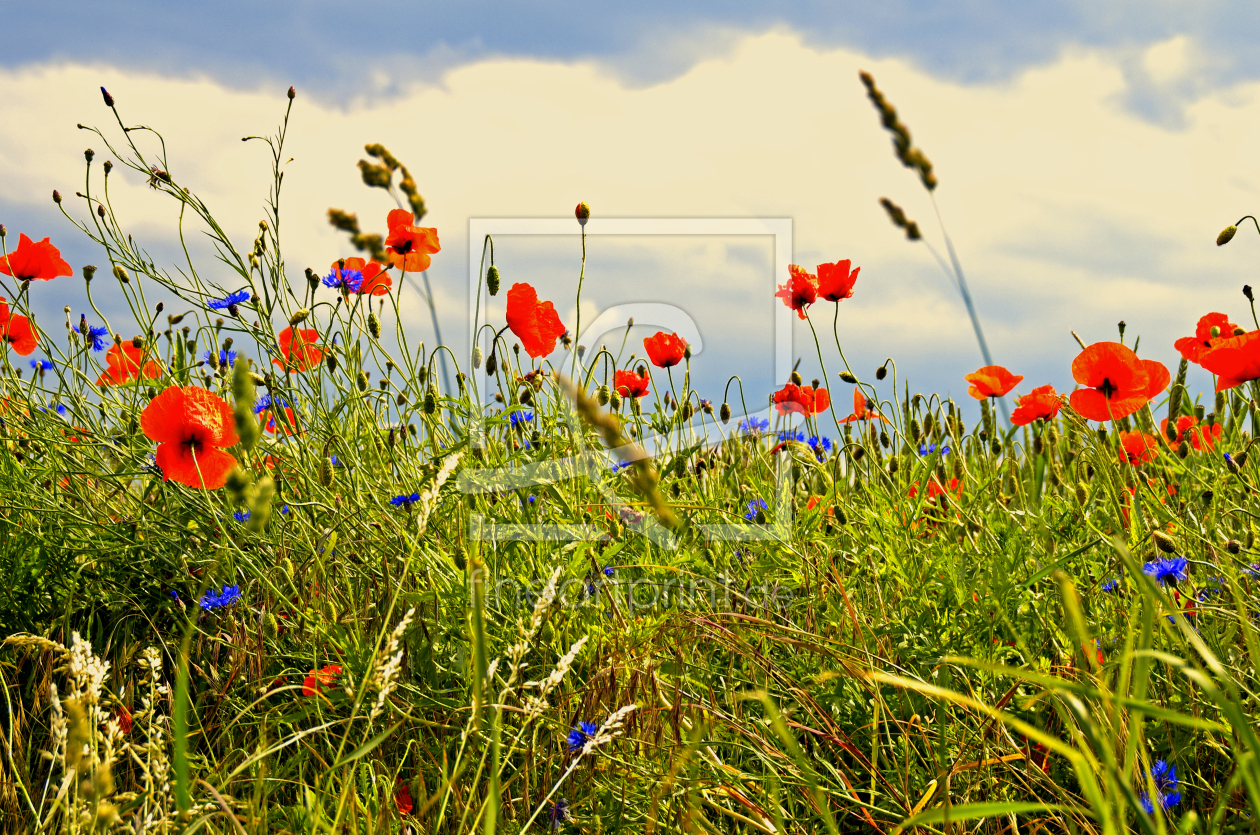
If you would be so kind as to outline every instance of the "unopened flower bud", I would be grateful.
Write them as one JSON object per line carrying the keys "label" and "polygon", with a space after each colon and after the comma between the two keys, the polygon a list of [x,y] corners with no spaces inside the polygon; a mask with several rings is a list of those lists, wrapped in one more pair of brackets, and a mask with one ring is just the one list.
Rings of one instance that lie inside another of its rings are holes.
{"label": "unopened flower bud", "polygon": [[497,355],[493,350],[486,360],[486,372],[487,376],[493,376],[497,371]]}
{"label": "unopened flower bud", "polygon": [[113,273],[118,280],[124,284],[130,284],[130,277],[125,269],[120,265],[115,265],[113,269]]}
{"label": "unopened flower bud", "polygon": [[1218,234],[1216,241],[1217,246],[1221,246],[1229,242],[1235,235],[1237,231],[1237,227],[1233,225],[1229,225]]}
{"label": "unopened flower bud", "polygon": [[360,392],[366,392],[368,389],[368,378],[364,372],[360,371],[356,376],[356,386]]}
{"label": "unopened flower bud", "polygon": [[374,311],[370,311],[368,317],[368,330],[373,339],[379,339],[381,332],[381,323],[379,317]]}
{"label": "unopened flower bud", "polygon": [[295,88],[294,86],[290,86],[287,91],[287,98],[291,101],[295,98],[296,94]]}
{"label": "unopened flower bud", "polygon": [[1245,297],[1250,301],[1254,301],[1254,297],[1252,289],[1250,285],[1244,285],[1242,291]]}
{"label": "unopened flower bud", "polygon": [[1226,551],[1232,555],[1236,555],[1240,554],[1242,550],[1242,546],[1240,542],[1231,538],[1230,540],[1226,541],[1224,545]]}
{"label": "unopened flower bud", "polygon": [[886,378],[887,374],[887,368],[886,364],[880,366],[875,373],[876,379],[881,381]]}
{"label": "unopened flower bud", "polygon": [[62,201],[61,196],[58,190],[53,190],[52,196],[54,203],[59,205]]}
{"label": "unopened flower bud", "polygon": [[335,472],[330,458],[323,458],[320,463],[317,475],[320,485],[326,488],[331,486],[335,479]]}
{"label": "unopened flower bud", "polygon": [[832,511],[834,522],[839,525],[843,525],[847,524],[848,519],[842,508],[838,504],[833,506]]}
{"label": "unopened flower bud", "polygon": [[115,107],[115,102],[112,96],[108,92],[104,86],[100,87],[105,105],[111,108]]}
{"label": "unopened flower bud", "polygon": [[423,403],[423,410],[426,415],[431,415],[435,413],[437,409],[437,404],[436,393],[431,385],[426,391]]}
{"label": "unopened flower bud", "polygon": [[575,215],[580,225],[585,226],[586,223],[590,216],[590,208],[588,204],[584,202],[580,202],[575,209]]}
{"label": "unopened flower bud", "polygon": [[6,227],[2,224],[0,224],[0,239],[6,238],[7,232]]}
{"label": "unopened flower bud", "polygon": [[1174,553],[1176,550],[1176,543],[1169,535],[1159,530],[1153,530],[1151,536],[1153,541],[1159,550],[1165,553]]}
{"label": "unopened flower bud", "polygon": [[478,346],[474,346],[472,352],[471,358],[473,367],[475,368],[480,368],[483,357],[482,349]]}
{"label": "unopened flower bud", "polygon": [[492,264],[489,268],[486,275],[487,288],[490,295],[495,297],[500,287],[500,273],[496,266]]}
{"label": "unopened flower bud", "polygon": [[620,408],[622,400],[619,392],[615,389],[610,391],[609,398],[609,404],[612,410],[616,411]]}
{"label": "unopened flower bud", "polygon": [[327,369],[331,372],[335,371],[337,367],[337,362],[336,355],[330,351],[324,358]]}
{"label": "unopened flower bud", "polygon": [[843,371],[839,373],[839,377],[845,382],[851,384],[855,384],[858,382],[856,377],[851,373],[847,371]]}
{"label": "unopened flower bud", "polygon": [[1181,441],[1177,447],[1176,453],[1180,459],[1184,459],[1188,457],[1189,453],[1189,446],[1185,441]]}
{"label": "unopened flower bud", "polygon": [[1088,497],[1088,490],[1087,485],[1083,482],[1078,482],[1075,489],[1075,497],[1079,505],[1083,507],[1087,503]]}
{"label": "unopened flower bud", "polygon": [[301,308],[293,312],[288,322],[291,326],[295,326],[306,320],[310,314],[309,309]]}
{"label": "unopened flower bud", "polygon": [[719,412],[719,416],[724,425],[728,423],[731,417],[731,409],[729,403],[723,402],[720,407]]}
{"label": "unopened flower bud", "polygon": [[798,386],[802,384],[803,380],[801,376],[798,371],[793,370],[791,373],[789,378],[792,383]]}
{"label": "unopened flower bud", "polygon": [[606,385],[601,385],[597,392],[597,401],[599,405],[604,406],[608,404],[610,399],[610,388]]}

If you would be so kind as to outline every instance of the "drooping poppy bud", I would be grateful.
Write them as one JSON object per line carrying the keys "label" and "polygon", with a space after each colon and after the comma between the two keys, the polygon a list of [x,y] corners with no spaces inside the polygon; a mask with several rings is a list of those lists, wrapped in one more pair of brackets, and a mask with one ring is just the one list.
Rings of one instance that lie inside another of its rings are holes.
{"label": "drooping poppy bud", "polygon": [[488,292],[492,296],[496,296],[500,286],[500,273],[496,266],[492,264],[489,268],[486,275],[486,280]]}
{"label": "drooping poppy bud", "polygon": [[365,393],[368,389],[368,378],[364,372],[360,371],[356,376],[356,386],[361,393]]}
{"label": "drooping poppy bud", "polygon": [[845,382],[851,384],[856,384],[858,381],[854,375],[848,371],[843,371],[839,373],[839,377]]}
{"label": "drooping poppy bud", "polygon": [[728,403],[724,402],[721,405],[719,413],[720,418],[724,424],[728,424],[731,417],[731,409]]}
{"label": "drooping poppy bud", "polygon": [[318,471],[318,480],[321,486],[326,488],[331,487],[335,479],[334,469],[331,461],[328,457],[321,460]]}
{"label": "drooping poppy bud", "polygon": [[1216,241],[1217,246],[1221,246],[1229,242],[1235,235],[1237,231],[1237,227],[1234,225],[1229,225],[1218,234]]}
{"label": "drooping poppy bud", "polygon": [[1176,549],[1175,541],[1167,534],[1159,530],[1154,530],[1151,535],[1153,541],[1160,551],[1167,553],[1174,553]]}
{"label": "drooping poppy bud", "polygon": [[483,357],[482,349],[478,346],[474,346],[471,354],[472,364],[475,369],[480,368]]}
{"label": "drooping poppy bud", "polygon": [[486,372],[487,376],[492,376],[496,374],[498,361],[496,353],[493,350],[486,361]]}
{"label": "drooping poppy bud", "polygon": [[373,339],[379,339],[381,332],[381,323],[379,318],[375,312],[371,311],[368,316],[368,330]]}
{"label": "drooping poppy bud", "polygon": [[597,402],[603,407],[609,403],[611,394],[609,387],[605,384],[600,386],[597,393]]}
{"label": "drooping poppy bud", "polygon": [[431,385],[426,391],[423,403],[423,410],[426,415],[431,415],[435,413],[437,408],[436,393]]}

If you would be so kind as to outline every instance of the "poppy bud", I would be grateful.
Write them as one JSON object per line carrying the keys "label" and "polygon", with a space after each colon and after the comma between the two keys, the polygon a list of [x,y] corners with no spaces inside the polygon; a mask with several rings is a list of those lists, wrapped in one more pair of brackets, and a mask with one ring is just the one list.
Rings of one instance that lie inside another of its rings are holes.
{"label": "poppy bud", "polygon": [[832,507],[833,518],[836,524],[843,525],[847,524],[847,517],[841,507],[837,504]]}
{"label": "poppy bud", "polygon": [[1118,324],[1119,333],[1121,342],[1123,342],[1124,334],[1126,328],[1126,324],[1124,321],[1120,321]]}
{"label": "poppy bud", "polygon": [[416,374],[418,383],[422,385],[426,382],[428,375],[428,371],[427,367],[421,367],[417,369],[417,374]]}
{"label": "poppy bud", "polygon": [[1241,553],[1242,547],[1241,543],[1236,540],[1230,539],[1224,545],[1226,551],[1233,555],[1237,555]]}
{"label": "poppy bud", "polygon": [[766,524],[766,516],[763,509],[758,509],[756,513],[755,520],[757,524]]}
{"label": "poppy bud", "polygon": [[379,317],[374,311],[370,311],[368,317],[368,330],[373,339],[379,339],[381,332],[381,323]]}
{"label": "poppy bud", "polygon": [[500,273],[496,266],[492,264],[487,271],[486,278],[486,282],[488,291],[491,296],[496,296],[500,286]]}
{"label": "poppy bud", "polygon": [[317,288],[320,283],[320,277],[309,267],[305,269],[305,274],[308,280],[308,283],[312,289]]}
{"label": "poppy bud", "polygon": [[1247,459],[1247,453],[1244,451],[1232,456],[1232,460],[1240,467],[1245,466]]}
{"label": "poppy bud", "polygon": [[589,218],[590,214],[590,208],[588,204],[584,202],[580,202],[575,209],[575,215],[580,225],[584,226]]}
{"label": "poppy bud", "polygon": [[368,389],[368,379],[365,373],[361,371],[356,376],[356,386],[360,392],[365,393]]}
{"label": "poppy bud", "polygon": [[1044,450],[1044,443],[1041,436],[1039,435],[1033,439],[1033,451],[1035,455],[1041,455]]}
{"label": "poppy bud", "polygon": [[115,265],[113,269],[113,273],[117,279],[124,284],[130,284],[130,277],[125,269],[120,265]]}
{"label": "poppy bud", "polygon": [[437,409],[436,393],[431,385],[426,391],[423,403],[423,410],[426,415],[431,415],[435,413]]}
{"label": "poppy bud", "polygon": [[1162,531],[1158,530],[1153,530],[1151,536],[1153,541],[1160,551],[1167,553],[1174,553],[1176,550],[1176,543],[1171,537]]}
{"label": "poppy bud", "polygon": [[526,388],[519,394],[519,402],[525,405],[529,405],[532,403],[533,395],[533,390],[530,388]]}
{"label": "poppy bud", "polygon": [[59,205],[62,201],[61,195],[58,190],[53,190],[52,196],[54,203]]}
{"label": "poppy bud", "polygon": [[102,85],[101,90],[104,102],[106,106],[112,108],[115,106],[115,102],[112,96],[108,92]]}
{"label": "poppy bud", "polygon": [[1229,242],[1235,235],[1237,231],[1237,227],[1234,225],[1229,225],[1218,234],[1216,241],[1217,246],[1221,246]]}
{"label": "poppy bud", "polygon": [[597,392],[597,401],[599,405],[604,406],[608,404],[610,399],[610,388],[606,385],[601,385]]}
{"label": "poppy bud", "polygon": [[473,346],[472,355],[471,353],[472,364],[475,369],[480,368],[483,357],[482,349],[478,346]]}
{"label": "poppy bud", "polygon": [[619,410],[622,400],[621,396],[617,390],[612,390],[609,394],[609,403],[613,411]]}
{"label": "poppy bud", "polygon": [[856,377],[848,371],[844,371],[839,373],[839,377],[845,382],[851,384],[855,384],[858,382]]}
{"label": "poppy bud", "polygon": [[335,371],[337,367],[337,362],[336,355],[330,351],[325,357],[325,365],[330,372]]}
{"label": "poppy bud", "polygon": [[898,458],[894,457],[889,459],[888,471],[890,475],[894,475],[898,472],[899,468],[899,463]]}
{"label": "poppy bud", "polygon": [[864,448],[860,446],[856,446],[851,449],[851,457],[854,462],[860,462],[865,454]]}
{"label": "poppy bud", "polygon": [[1002,450],[1002,445],[1000,441],[996,439],[991,442],[991,450],[994,455],[1001,454]]}
{"label": "poppy bud", "polygon": [[877,370],[875,374],[876,379],[880,381],[886,378],[887,374],[887,368],[886,364],[880,366]]}
{"label": "poppy bud", "polygon": [[306,320],[310,314],[310,309],[300,308],[291,315],[289,321],[290,326],[295,326]]}
{"label": "poppy bud", "polygon": [[492,376],[496,374],[497,370],[497,355],[492,351],[488,358],[486,360],[486,372],[487,376]]}
{"label": "poppy bud", "polygon": [[320,485],[327,488],[333,484],[335,477],[334,469],[330,458],[323,458],[320,463],[317,475]]}
{"label": "poppy bud", "polygon": [[719,416],[722,422],[725,424],[729,423],[731,415],[731,409],[728,403],[724,402],[720,405]]}
{"label": "poppy bud", "polygon": [[295,98],[296,94],[295,88],[294,86],[290,86],[287,91],[287,97],[291,102]]}
{"label": "poppy bud", "polygon": [[90,282],[92,279],[97,268],[93,265],[85,265],[82,269],[82,275],[86,282]]}
{"label": "poppy bud", "polygon": [[1242,291],[1245,297],[1250,301],[1254,301],[1254,298],[1251,286],[1249,285],[1244,285]]}

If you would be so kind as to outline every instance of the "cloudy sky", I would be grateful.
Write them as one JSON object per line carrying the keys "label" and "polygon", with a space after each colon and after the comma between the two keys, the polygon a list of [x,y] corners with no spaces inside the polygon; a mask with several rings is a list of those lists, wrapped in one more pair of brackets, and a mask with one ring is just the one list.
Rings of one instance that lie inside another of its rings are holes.
{"label": "cloudy sky", "polygon": [[[204,198],[242,250],[250,246],[268,189],[265,149],[240,137],[275,131],[290,83],[297,87],[283,202],[285,257],[295,276],[354,253],[324,219],[330,205],[356,211],[368,226],[383,228],[389,198],[362,186],[355,165],[366,142],[383,142],[412,169],[444,246],[429,272],[449,342],[466,344],[469,221],[489,217],[567,217],[582,199],[601,217],[773,217],[793,221],[793,261],[807,266],[848,257],[862,267],[855,297],[839,306],[839,331],[850,363],[865,377],[890,355],[913,388],[966,398],[963,375],[982,364],[964,309],[925,245],[906,242],[877,205],[883,195],[901,204],[940,250],[942,231],[931,202],[911,172],[899,165],[856,76],[870,70],[937,169],[937,202],[966,272],[995,360],[1028,377],[1021,390],[1046,382],[1069,388],[1074,330],[1087,341],[1112,339],[1122,318],[1144,355],[1175,365],[1173,343],[1210,310],[1252,323],[1240,286],[1255,279],[1260,243],[1253,230],[1218,250],[1215,233],[1256,208],[1260,138],[1260,54],[1253,46],[1260,10],[1221,3],[1006,3],[777,4],[640,2],[621,11],[596,4],[375,3],[358,14],[332,2],[175,4],[126,0],[107,5],[49,0],[6,9],[6,45],[0,60],[0,223],[39,238],[49,235],[75,267],[104,260],[52,206],[50,192],[82,189],[84,147],[107,150],[75,124],[111,125],[97,88],[109,87],[127,123],[150,125],[165,136],[172,174]],[[693,364],[704,395],[717,400],[729,374],[742,374],[751,405],[772,388],[774,248],[769,237],[612,238],[591,236],[582,320],[618,303],[673,303],[692,316],[705,345]],[[532,281],[572,328],[579,248],[576,238],[506,236],[495,247],[505,282]],[[177,257],[174,205],[126,175],[110,187],[125,225],[160,261]],[[78,276],[36,288],[36,312],[49,330],[84,298]],[[794,335],[806,379],[820,375],[809,327],[800,321]],[[430,342],[432,330],[413,290],[403,290],[408,328]],[[821,302],[811,317],[827,347],[835,306]],[[833,345],[824,355],[833,378],[839,362]],[[230,280],[207,258],[204,274]]]}

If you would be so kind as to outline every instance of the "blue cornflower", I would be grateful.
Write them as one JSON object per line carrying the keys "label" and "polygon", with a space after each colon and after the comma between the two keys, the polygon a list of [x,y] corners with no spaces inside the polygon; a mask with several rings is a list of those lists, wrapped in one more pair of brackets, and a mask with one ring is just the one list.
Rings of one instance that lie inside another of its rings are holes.
{"label": "blue cornflower", "polygon": [[353,269],[340,269],[333,267],[329,274],[322,279],[324,286],[339,290],[357,293],[362,285],[364,277],[361,271]]}
{"label": "blue cornflower", "polygon": [[[1179,782],[1176,772],[1176,766],[1159,759],[1151,768],[1150,775],[1156,786],[1156,798],[1161,808],[1166,811],[1180,802]],[[1144,792],[1141,798],[1141,803],[1145,811],[1149,814],[1154,814],[1154,804],[1151,800],[1149,794]]]}
{"label": "blue cornflower", "polygon": [[803,432],[797,429],[782,431],[778,433],[778,440],[781,442],[789,442],[793,441],[800,442],[805,442],[806,438]]}
{"label": "blue cornflower", "polygon": [[[920,455],[925,456],[936,453],[938,448],[936,444],[930,444],[920,443],[918,450]],[[940,454],[943,456],[949,454],[951,450],[948,445],[942,445],[940,448]]]}
{"label": "blue cornflower", "polygon": [[105,349],[107,345],[107,338],[109,335],[109,329],[103,326],[88,326],[85,317],[81,317],[80,325],[75,330],[82,335],[88,337],[91,342],[91,347],[94,352],[99,352]]}
{"label": "blue cornflower", "polygon": [[1112,579],[1101,586],[1101,591],[1108,593],[1116,592],[1119,587],[1119,583],[1117,579]]}
{"label": "blue cornflower", "polygon": [[811,436],[807,441],[808,445],[813,449],[818,460],[823,461],[831,450],[833,446],[833,442],[829,438],[822,436]]}
{"label": "blue cornflower", "polygon": [[1222,575],[1217,577],[1207,577],[1208,582],[1212,584],[1201,589],[1196,598],[1201,602],[1205,602],[1210,598],[1219,594],[1225,590],[1226,580]]}
{"label": "blue cornflower", "polygon": [[612,466],[611,470],[611,474],[615,474],[621,470],[633,465],[633,462],[622,461]]}
{"label": "blue cornflower", "polygon": [[235,520],[242,523],[248,521],[251,515],[251,511],[237,511],[234,515]]}
{"label": "blue cornflower", "polygon": [[568,750],[572,753],[581,749],[589,739],[593,737],[598,730],[598,725],[592,722],[580,721],[569,733],[567,737]]}
{"label": "blue cornflower", "polygon": [[534,505],[537,499],[537,496],[530,494],[527,498],[522,500],[523,507],[526,507]]}
{"label": "blue cornflower", "polygon": [[534,420],[534,413],[527,411],[518,411],[511,412],[509,417],[510,423],[514,428]]}
{"label": "blue cornflower", "polygon": [[1243,570],[1243,573],[1252,578],[1260,578],[1260,563],[1253,563]]}
{"label": "blue cornflower", "polygon": [[765,500],[758,498],[747,503],[747,511],[744,515],[744,518],[749,521],[755,521],[759,511],[765,511],[768,509]]}
{"label": "blue cornflower", "polygon": [[51,361],[39,359],[32,359],[29,364],[32,369],[41,369],[45,371],[50,371],[54,367]]}
{"label": "blue cornflower", "polygon": [[615,569],[613,566],[605,566],[602,571],[603,575],[607,577],[611,577],[614,575]]}
{"label": "blue cornflower", "polygon": [[208,590],[201,599],[200,605],[203,610],[215,610],[232,606],[240,600],[241,596],[239,586],[235,585],[225,585],[220,593],[216,593],[212,590]]}
{"label": "blue cornflower", "polygon": [[399,495],[391,499],[389,503],[394,506],[401,506],[408,509],[421,498],[419,492],[414,492],[409,495],[405,494]]}
{"label": "blue cornflower", "polygon": [[1173,557],[1168,559],[1162,559],[1149,562],[1143,566],[1144,573],[1154,578],[1161,584],[1165,584],[1186,579],[1188,560],[1183,557]]}
{"label": "blue cornflower", "polygon": [[258,414],[270,408],[272,404],[272,399],[269,394],[265,394],[257,400],[254,407],[254,413]]}
{"label": "blue cornflower", "polygon": [[[218,359],[220,366],[227,367],[233,367],[237,355],[237,351],[225,350],[221,350],[218,355]],[[206,351],[203,356],[203,360],[209,364],[212,356],[212,351]]]}
{"label": "blue cornflower", "polygon": [[769,419],[752,417],[745,420],[741,420],[738,425],[740,426],[745,434],[756,434],[769,431],[770,423]]}
{"label": "blue cornflower", "polygon": [[571,814],[569,801],[561,796],[553,805],[550,811],[550,828],[554,830],[559,829],[563,823],[571,822],[573,818]]}
{"label": "blue cornflower", "polygon": [[205,302],[208,308],[216,310],[225,310],[249,300],[251,295],[249,289],[241,289],[222,299],[209,299]]}
{"label": "blue cornflower", "polygon": [[173,589],[169,591],[170,596],[176,601],[179,601],[180,599],[177,591]]}

